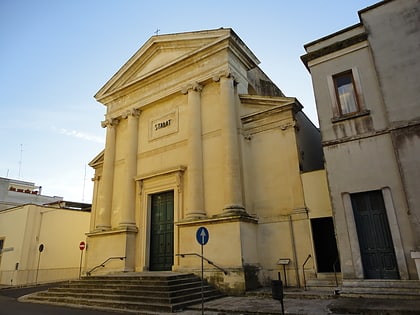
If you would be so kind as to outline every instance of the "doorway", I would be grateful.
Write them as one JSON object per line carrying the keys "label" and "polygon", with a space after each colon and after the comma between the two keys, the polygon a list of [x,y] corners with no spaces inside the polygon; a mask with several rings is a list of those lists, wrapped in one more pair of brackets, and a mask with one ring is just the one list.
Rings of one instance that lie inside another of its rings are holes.
{"label": "doorway", "polygon": [[337,272],[341,271],[334,229],[334,226],[332,217],[325,217],[323,218],[319,218],[311,219],[312,234],[313,238],[316,259],[317,271],[320,273]]}
{"label": "doorway", "polygon": [[150,263],[149,270],[154,271],[171,271],[173,263],[174,251],[174,195],[173,191],[168,191],[166,192],[159,193],[151,195],[151,207],[150,252]]}
{"label": "doorway", "polygon": [[359,243],[365,279],[399,279],[399,272],[387,215],[383,197],[381,190],[351,194],[351,200]]}

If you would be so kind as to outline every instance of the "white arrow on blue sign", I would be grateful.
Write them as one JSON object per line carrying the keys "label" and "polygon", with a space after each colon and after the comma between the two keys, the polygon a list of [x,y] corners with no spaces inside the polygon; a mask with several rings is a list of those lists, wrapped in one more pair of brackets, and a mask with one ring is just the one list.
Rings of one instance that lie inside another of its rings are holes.
{"label": "white arrow on blue sign", "polygon": [[199,227],[196,233],[196,238],[199,244],[202,245],[206,245],[209,239],[209,234],[208,230],[204,227]]}

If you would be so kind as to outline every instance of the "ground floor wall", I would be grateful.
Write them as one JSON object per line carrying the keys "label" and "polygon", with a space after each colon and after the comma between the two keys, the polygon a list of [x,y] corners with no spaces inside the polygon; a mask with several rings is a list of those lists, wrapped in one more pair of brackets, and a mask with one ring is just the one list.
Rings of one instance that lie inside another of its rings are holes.
{"label": "ground floor wall", "polygon": [[0,254],[0,285],[21,285],[50,282],[78,278],[83,257],[79,245],[81,241],[85,241],[85,233],[89,230],[90,212],[33,205],[25,205],[0,212],[0,235],[5,251]]}
{"label": "ground floor wall", "polygon": [[47,268],[19,270],[0,270],[0,284],[9,286],[15,286],[30,285],[44,283],[58,282],[64,280],[78,279],[80,270],[78,266],[70,268]]}
{"label": "ground floor wall", "polygon": [[[415,248],[411,220],[407,205],[407,201],[401,180],[401,176],[390,136],[385,134],[383,135],[329,146],[324,148],[328,177],[340,255],[343,279],[366,279],[371,278],[384,279],[389,278],[405,280],[418,278],[414,262],[410,254]],[[373,251],[369,252],[369,247],[375,248],[380,246],[389,244],[389,249],[386,255],[381,255]],[[382,232],[375,232],[379,225]]]}
{"label": "ground floor wall", "polygon": [[[123,227],[114,222],[111,229],[103,231],[93,230],[87,234],[87,256],[84,270],[92,275],[121,272],[168,271],[192,272],[201,276],[201,248],[204,257],[213,263],[204,262],[204,275],[206,279],[229,294],[238,294],[263,286],[271,286],[271,280],[281,278],[286,286],[301,287],[305,285],[305,279],[317,278],[317,259],[321,254],[316,252],[314,245],[312,220],[317,218],[326,219],[332,222],[332,215],[324,170],[303,174],[295,181],[303,184],[305,199],[301,196],[298,208],[285,207],[288,201],[271,202],[253,206],[251,214],[245,211],[227,211],[213,208],[201,217],[190,216],[185,205],[188,193],[187,185],[184,181],[185,167],[176,167],[154,174],[146,174],[137,177],[137,189],[135,211],[135,226]],[[202,248],[197,239],[197,232],[200,227],[205,227],[209,233],[207,244]],[[333,241],[336,248],[333,228],[327,238]],[[333,261],[337,258],[335,249],[335,256],[328,254],[328,258]],[[118,217],[118,211],[113,209],[111,215]]]}
{"label": "ground floor wall", "polygon": [[[204,256],[203,265],[204,277],[223,291],[230,294],[243,294],[245,291],[271,285],[271,281],[280,277],[287,286],[302,287],[305,280],[316,277],[316,269],[315,256],[311,232],[311,223],[306,209],[300,209],[287,216],[282,216],[267,218],[258,218],[251,216],[234,214],[198,220],[174,222],[173,262],[167,271],[191,272],[201,276],[201,256]],[[88,247],[85,271],[91,271],[92,275],[120,272],[136,272],[151,271],[151,245],[144,241],[144,236],[140,229],[136,231],[118,230],[92,233],[88,234]],[[200,227],[205,227],[208,231],[208,241],[205,245],[201,246],[197,239],[197,232]]]}

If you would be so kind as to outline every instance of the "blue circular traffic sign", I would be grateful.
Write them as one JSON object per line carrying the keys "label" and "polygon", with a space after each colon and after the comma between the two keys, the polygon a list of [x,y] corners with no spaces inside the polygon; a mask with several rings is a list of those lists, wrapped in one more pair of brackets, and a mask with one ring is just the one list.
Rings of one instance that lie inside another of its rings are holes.
{"label": "blue circular traffic sign", "polygon": [[199,244],[202,245],[206,245],[209,239],[209,234],[208,230],[204,227],[199,227],[196,233],[196,238]]}

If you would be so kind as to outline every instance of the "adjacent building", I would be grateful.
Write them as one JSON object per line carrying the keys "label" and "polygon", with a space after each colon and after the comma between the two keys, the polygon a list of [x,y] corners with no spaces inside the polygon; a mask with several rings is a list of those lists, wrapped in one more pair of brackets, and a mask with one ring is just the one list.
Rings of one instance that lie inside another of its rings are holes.
{"label": "adjacent building", "polygon": [[89,165],[95,169],[92,217],[87,240],[86,270],[107,261],[96,273],[139,271],[185,271],[199,273],[201,268],[200,247],[196,234],[200,227],[205,227],[209,234],[204,236],[208,242],[203,248],[205,257],[220,268],[205,263],[205,277],[225,292],[238,293],[269,283],[280,272],[287,285],[302,286],[306,278],[314,278],[323,273],[332,273],[337,266],[337,252],[319,131],[303,113],[301,104],[294,97],[286,97],[258,66],[259,61],[232,29],[222,29],[154,36],[150,38],[96,94],[95,98],[107,108],[102,126],[106,128],[106,147]]}
{"label": "adjacent building", "polygon": [[42,195],[42,187],[31,182],[6,178],[0,178],[0,286],[7,286],[24,285],[78,278],[80,269],[80,255],[79,244],[86,239],[85,233],[89,230],[91,204],[76,202],[64,201],[63,197]]}
{"label": "adjacent building", "polygon": [[89,230],[90,214],[90,204],[61,201],[47,206],[31,204],[22,205],[0,211],[0,285],[7,286],[15,286],[51,282],[70,279],[77,279],[80,273],[81,253],[78,245],[86,239],[85,233]]}
{"label": "adjacent building", "polygon": [[420,60],[419,56],[420,38],[420,0],[400,0],[380,2],[359,12],[360,23],[305,45],[306,53],[302,59],[311,74],[316,101],[337,237],[343,278],[343,286],[366,283],[371,286],[391,287],[405,280],[418,280],[420,273],[420,121]]}
{"label": "adjacent building", "polygon": [[32,182],[0,177],[0,211],[6,209],[29,203],[41,205],[49,203],[63,200],[63,197],[55,196],[50,196],[42,195],[42,187],[36,185]]}

